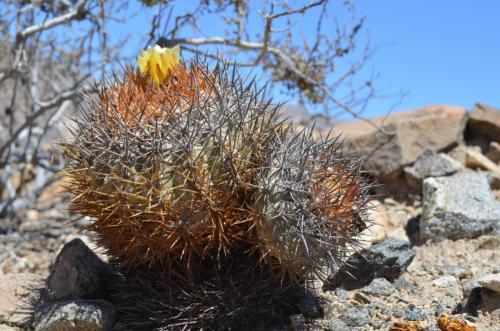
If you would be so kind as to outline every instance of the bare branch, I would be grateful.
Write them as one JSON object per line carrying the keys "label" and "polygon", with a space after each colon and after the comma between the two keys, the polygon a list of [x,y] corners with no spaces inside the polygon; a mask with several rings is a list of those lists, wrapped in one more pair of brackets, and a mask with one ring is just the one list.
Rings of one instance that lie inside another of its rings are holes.
{"label": "bare branch", "polygon": [[26,28],[18,34],[19,39],[24,39],[29,36],[35,34],[44,30],[47,30],[59,25],[67,23],[72,20],[77,18],[81,18],[84,13],[84,5],[86,1],[81,0],[75,5],[75,9],[72,10],[63,15],[56,17],[41,24],[34,25]]}

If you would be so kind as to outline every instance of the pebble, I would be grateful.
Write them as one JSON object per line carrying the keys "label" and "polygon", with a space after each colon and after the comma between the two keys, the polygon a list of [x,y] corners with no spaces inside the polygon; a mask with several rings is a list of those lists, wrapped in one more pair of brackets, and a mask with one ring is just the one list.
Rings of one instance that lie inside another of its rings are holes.
{"label": "pebble", "polygon": [[444,276],[436,279],[431,283],[435,286],[440,287],[447,287],[452,286],[458,284],[458,279],[457,281],[456,277],[449,275],[451,276]]}
{"label": "pebble", "polygon": [[342,321],[340,320],[332,320],[334,321],[329,321],[326,326],[325,331],[348,331],[352,330]]}
{"label": "pebble", "polygon": [[340,316],[340,320],[346,324],[348,326],[361,326],[365,325],[370,324],[371,319],[369,310],[368,309],[363,307],[358,307],[360,308],[352,308],[347,310],[346,313]]}
{"label": "pebble", "polygon": [[449,297],[446,297],[442,299],[442,300],[438,305],[436,308],[435,312],[435,316],[440,316],[448,309],[456,306],[456,301]]}
{"label": "pebble", "polygon": [[427,313],[424,311],[415,307],[411,307],[409,311],[406,312],[406,319],[410,321],[414,321],[425,320],[427,317]]}
{"label": "pebble", "polygon": [[360,290],[362,291],[362,292],[373,295],[377,295],[388,296],[392,294],[395,290],[395,288],[389,281],[384,278],[376,278],[367,286]]}
{"label": "pebble", "polygon": [[354,297],[354,293],[341,288],[336,288],[335,291],[336,296],[342,299],[353,299]]}

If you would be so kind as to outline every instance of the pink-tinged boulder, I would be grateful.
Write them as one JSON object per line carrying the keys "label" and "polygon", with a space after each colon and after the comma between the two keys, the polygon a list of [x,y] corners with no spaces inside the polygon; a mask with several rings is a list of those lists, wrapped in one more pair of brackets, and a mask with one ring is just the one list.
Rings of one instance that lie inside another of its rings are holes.
{"label": "pink-tinged boulder", "polygon": [[31,314],[32,303],[36,301],[39,297],[40,289],[43,285],[43,277],[33,274],[22,273],[20,274],[0,274],[0,324],[3,323],[19,327],[22,327],[29,321]]}
{"label": "pink-tinged boulder", "polygon": [[385,134],[368,122],[358,121],[339,125],[333,128],[333,133],[344,135],[346,144],[354,154],[363,158],[365,169],[369,171],[382,182],[390,181],[401,175],[403,167],[411,164],[427,149],[437,152],[449,150],[462,141],[467,115],[466,109],[461,107],[441,105],[430,105],[421,109],[393,114],[387,117],[372,119],[374,124],[392,133],[392,135]]}
{"label": "pink-tinged boulder", "polygon": [[488,141],[493,141],[500,142],[500,109],[495,108],[484,104],[479,103],[474,106],[473,110],[469,113],[469,119],[467,125],[467,138],[473,140],[478,138],[482,138]]}

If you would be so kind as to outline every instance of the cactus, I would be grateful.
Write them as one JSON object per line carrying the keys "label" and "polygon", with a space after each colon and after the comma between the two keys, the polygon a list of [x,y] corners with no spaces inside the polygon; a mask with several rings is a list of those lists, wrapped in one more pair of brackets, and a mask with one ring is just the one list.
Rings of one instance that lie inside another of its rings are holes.
{"label": "cactus", "polygon": [[[192,329],[227,316],[247,318],[249,312],[258,312],[264,301],[270,302],[286,289],[309,286],[307,280],[327,273],[342,260],[350,245],[356,245],[356,236],[366,227],[363,217],[367,204],[368,185],[361,176],[358,162],[343,153],[340,140],[325,138],[315,142],[310,132],[296,132],[295,128],[279,120],[279,106],[266,99],[264,88],[258,89],[255,81],[242,79],[234,66],[219,60],[211,70],[204,59],[196,58],[187,64],[179,59],[178,49],[164,50],[156,46],[139,56],[139,71],[127,69],[122,78],[114,80],[101,89],[97,99],[89,98],[87,107],[72,129],[74,140],[61,145],[66,159],[67,191],[72,192],[71,208],[74,213],[90,217],[91,221],[85,229],[95,232],[97,243],[106,250],[125,278],[122,289],[126,288],[130,296],[116,295],[123,302],[135,303],[140,296],[149,304],[132,310],[164,327],[179,324]],[[210,291],[241,295],[248,309],[238,313],[222,306],[231,305],[226,296],[212,303],[220,313],[205,315],[204,310],[210,308],[205,296]],[[181,314],[169,308],[164,315],[183,316],[176,320],[150,316],[155,301],[160,306],[180,305]],[[245,281],[250,273],[254,275],[252,282]],[[190,302],[202,308],[191,310]],[[225,289],[230,283],[234,287],[232,292]]]}

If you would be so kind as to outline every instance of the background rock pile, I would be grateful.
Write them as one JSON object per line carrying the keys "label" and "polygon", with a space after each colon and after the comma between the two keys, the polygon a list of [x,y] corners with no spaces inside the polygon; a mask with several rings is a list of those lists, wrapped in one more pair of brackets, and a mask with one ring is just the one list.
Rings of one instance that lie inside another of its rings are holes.
{"label": "background rock pile", "polygon": [[[333,133],[343,133],[347,147],[364,158],[364,167],[376,181],[385,184],[377,188],[377,198],[369,217],[378,224],[366,230],[366,249],[352,254],[348,262],[329,278],[327,283],[319,284],[316,295],[300,303],[302,314],[290,316],[290,321],[283,329],[308,330],[500,330],[500,110],[479,103],[469,113],[465,108],[435,105],[374,120],[392,134],[385,135],[365,122],[346,123],[334,126]],[[94,249],[87,233],[78,233],[78,229],[88,221],[83,219],[68,224],[65,196],[54,194],[62,183],[55,183],[47,193],[46,205],[35,206],[19,219],[1,221],[0,226],[0,331],[33,328],[37,330],[127,330],[126,325],[115,319],[115,308],[106,300],[105,283],[111,279],[104,255]],[[295,108],[289,108],[284,115],[300,114],[296,124],[309,126],[311,119]],[[40,297],[44,300],[33,312],[30,308]],[[331,129],[322,118],[321,132]]]}

